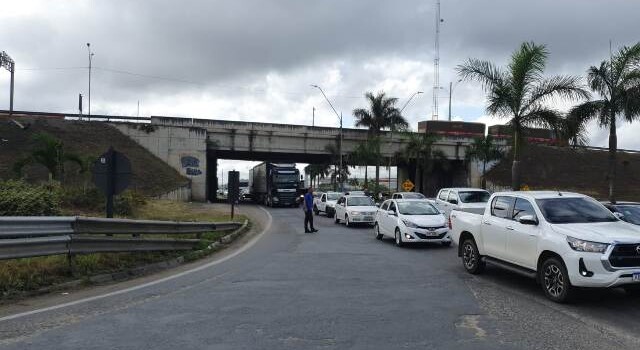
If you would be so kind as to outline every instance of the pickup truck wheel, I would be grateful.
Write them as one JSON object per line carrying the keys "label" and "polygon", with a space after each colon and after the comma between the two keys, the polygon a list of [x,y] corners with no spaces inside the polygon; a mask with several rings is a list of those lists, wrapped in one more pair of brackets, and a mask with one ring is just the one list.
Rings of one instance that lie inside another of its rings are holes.
{"label": "pickup truck wheel", "polygon": [[396,227],[395,234],[395,242],[396,246],[401,247],[405,246],[404,245],[404,242],[403,242],[401,233],[399,229],[397,228]]}
{"label": "pickup truck wheel", "polygon": [[334,211],[327,210],[326,212],[326,216],[330,218],[334,217],[335,214]]}
{"label": "pickup truck wheel", "polygon": [[572,296],[574,288],[571,286],[566,268],[563,262],[559,259],[555,257],[551,257],[546,259],[543,263],[539,273],[541,274],[540,279],[544,293],[551,300],[555,302],[562,303],[569,302]]}
{"label": "pickup truck wheel", "polygon": [[378,223],[375,223],[374,226],[374,231],[376,235],[376,239],[381,240],[382,240],[383,236],[383,234],[381,234]]}
{"label": "pickup truck wheel", "polygon": [[471,274],[479,274],[483,272],[485,265],[482,260],[475,242],[473,239],[465,239],[462,244],[462,260],[464,268]]}

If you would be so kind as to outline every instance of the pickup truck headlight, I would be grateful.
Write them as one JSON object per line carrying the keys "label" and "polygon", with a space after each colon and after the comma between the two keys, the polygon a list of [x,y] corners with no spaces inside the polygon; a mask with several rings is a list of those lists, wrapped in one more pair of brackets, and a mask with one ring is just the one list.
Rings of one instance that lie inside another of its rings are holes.
{"label": "pickup truck headlight", "polygon": [[356,216],[356,215],[360,215],[360,212],[356,211],[349,211],[349,215]]}
{"label": "pickup truck headlight", "polygon": [[586,241],[567,236],[567,241],[569,245],[573,250],[578,251],[585,252],[604,253],[608,246],[608,244],[588,241]]}
{"label": "pickup truck headlight", "polygon": [[418,228],[419,226],[412,222],[408,220],[403,219],[402,221],[404,224],[406,226],[410,228]]}

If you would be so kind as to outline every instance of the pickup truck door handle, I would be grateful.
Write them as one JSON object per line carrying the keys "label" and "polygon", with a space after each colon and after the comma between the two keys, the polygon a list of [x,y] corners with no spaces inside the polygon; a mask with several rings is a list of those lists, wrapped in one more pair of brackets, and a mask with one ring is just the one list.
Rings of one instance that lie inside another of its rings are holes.
{"label": "pickup truck door handle", "polygon": [[492,224],[488,221],[483,221],[483,224],[487,225],[491,225]]}
{"label": "pickup truck door handle", "polygon": [[513,231],[514,229],[514,228],[510,226],[509,226],[504,227],[508,230],[509,230]]}

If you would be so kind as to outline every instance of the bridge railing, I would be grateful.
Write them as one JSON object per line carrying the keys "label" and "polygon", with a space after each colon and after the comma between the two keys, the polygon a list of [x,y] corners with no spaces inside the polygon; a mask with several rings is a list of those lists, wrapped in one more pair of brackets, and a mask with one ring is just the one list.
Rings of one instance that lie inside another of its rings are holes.
{"label": "bridge railing", "polygon": [[[65,254],[86,254],[102,252],[161,251],[166,250],[190,250],[200,243],[201,234],[214,231],[224,231],[238,229],[243,225],[239,222],[182,222],[147,220],[111,219],[85,217],[0,217],[0,260],[7,259]],[[140,234],[149,235],[189,235],[196,234],[196,238],[153,238],[141,237]],[[114,237],[114,235],[132,235],[132,237]]]}

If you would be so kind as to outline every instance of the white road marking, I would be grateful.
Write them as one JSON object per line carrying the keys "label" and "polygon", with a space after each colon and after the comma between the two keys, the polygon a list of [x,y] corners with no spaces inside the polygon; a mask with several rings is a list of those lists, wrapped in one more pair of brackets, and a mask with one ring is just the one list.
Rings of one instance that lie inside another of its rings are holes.
{"label": "white road marking", "polygon": [[245,245],[233,253],[218,260],[213,261],[204,265],[163,278],[154,281],[115,291],[74,301],[52,306],[11,315],[0,317],[0,322],[8,321],[28,316],[64,308],[80,304],[102,299],[134,291],[156,285],[168,281],[199,271],[206,269],[219,264],[236,256],[250,248],[262,237],[264,233],[269,231],[273,221],[270,213],[262,207],[258,207],[267,214],[268,218],[267,224],[264,229],[249,242]]}

